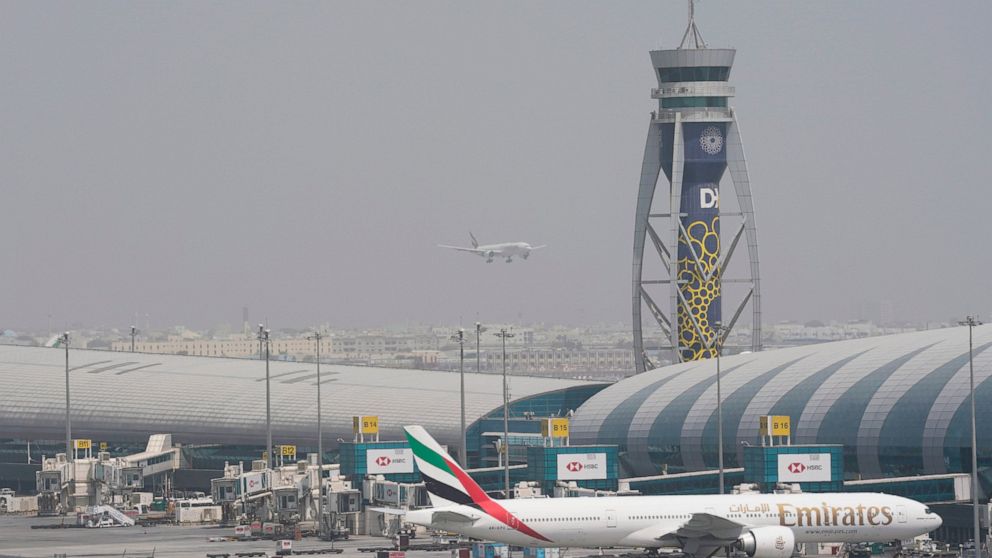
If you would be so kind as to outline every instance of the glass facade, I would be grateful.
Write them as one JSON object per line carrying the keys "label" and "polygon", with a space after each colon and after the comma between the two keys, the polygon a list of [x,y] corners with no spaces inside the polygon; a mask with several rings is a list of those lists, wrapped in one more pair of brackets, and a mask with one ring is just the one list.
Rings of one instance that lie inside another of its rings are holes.
{"label": "glass facade", "polygon": [[[544,443],[539,436],[541,429],[539,419],[554,416],[567,416],[569,412],[577,410],[586,400],[606,388],[610,384],[592,384],[559,390],[511,401],[509,407],[510,451],[510,463],[525,463],[527,446]],[[501,405],[478,420],[468,425],[466,429],[466,444],[468,464],[473,467],[490,467],[496,465],[498,456],[491,437],[484,436],[484,433],[498,433],[501,439],[503,430],[503,409]]]}
{"label": "glass facade", "polygon": [[528,447],[527,456],[528,476],[529,480],[540,482],[545,493],[551,493],[559,479],[558,474],[558,455],[601,453],[605,455],[606,465],[605,478],[599,479],[586,479],[574,481],[578,487],[599,490],[617,490],[619,471],[616,446],[608,445],[595,446],[536,447]]}
{"label": "glass facade", "polygon": [[[726,467],[741,465],[744,444],[759,445],[758,416],[784,413],[792,418],[791,439],[794,444],[843,444],[843,472],[845,479],[967,472],[970,468],[970,405],[968,389],[968,331],[960,327],[811,345],[721,358]],[[665,366],[623,381],[592,396],[575,414],[571,433],[573,444],[613,443],[620,445],[621,478],[708,470],[716,466],[716,412],[715,363],[709,360]],[[974,329],[975,375],[979,425],[992,423],[992,326]],[[992,429],[979,428],[979,467],[992,467]]]}
{"label": "glass facade", "polygon": [[[368,450],[397,449],[410,449],[407,441],[392,441],[390,442],[345,442],[340,444],[340,470],[341,474],[351,478],[362,478],[368,474],[368,464],[367,460]],[[419,470],[414,462],[413,473],[399,473],[382,475],[389,481],[405,483],[415,483],[421,480]]]}
{"label": "glass facade", "polygon": [[718,107],[728,107],[728,102],[727,97],[673,97],[660,99],[662,108],[670,109],[679,108],[695,108]]}
{"label": "glass facade", "polygon": [[[645,495],[686,495],[713,494],[718,492],[719,482],[718,472],[714,471],[701,474],[678,475],[679,474],[629,479],[629,486],[631,490],[636,490]],[[730,487],[744,482],[744,472],[742,468],[725,470],[724,485]]]}
{"label": "glass facade", "polygon": [[744,453],[744,481],[748,483],[757,483],[761,485],[763,490],[770,492],[780,480],[778,459],[780,455],[811,454],[828,454],[830,458],[830,480],[824,480],[812,482],[799,482],[803,492],[838,492],[842,490],[843,478],[843,463],[842,456],[843,448],[838,445],[820,445],[816,446],[802,445],[785,446],[746,447]]}
{"label": "glass facade", "polygon": [[690,67],[658,68],[659,77],[662,83],[703,81],[729,81],[730,67],[714,66],[704,66],[702,67]]}

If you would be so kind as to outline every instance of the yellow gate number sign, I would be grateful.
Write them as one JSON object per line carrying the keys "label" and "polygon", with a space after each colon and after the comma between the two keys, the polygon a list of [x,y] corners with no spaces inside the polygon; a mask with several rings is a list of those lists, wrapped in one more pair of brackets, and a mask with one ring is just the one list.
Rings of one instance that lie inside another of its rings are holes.
{"label": "yellow gate number sign", "polygon": [[100,451],[107,451],[108,447],[108,443],[106,442],[100,442],[99,448],[100,446]]}
{"label": "yellow gate number sign", "polygon": [[759,419],[759,428],[761,436],[791,436],[791,431],[790,416],[770,415],[772,416],[761,416]]}
{"label": "yellow gate number sign", "polygon": [[550,418],[542,421],[542,437],[561,438],[569,438],[569,420],[566,418]]}
{"label": "yellow gate number sign", "polygon": [[79,450],[88,449],[92,449],[92,441],[89,439],[76,439],[73,441],[74,449]]}
{"label": "yellow gate number sign", "polygon": [[358,434],[358,433],[365,434],[378,434],[379,430],[378,423],[378,416],[355,416],[353,419],[353,433]]}
{"label": "yellow gate number sign", "polygon": [[284,457],[294,457],[297,453],[295,445],[280,445],[281,451],[281,455]]}

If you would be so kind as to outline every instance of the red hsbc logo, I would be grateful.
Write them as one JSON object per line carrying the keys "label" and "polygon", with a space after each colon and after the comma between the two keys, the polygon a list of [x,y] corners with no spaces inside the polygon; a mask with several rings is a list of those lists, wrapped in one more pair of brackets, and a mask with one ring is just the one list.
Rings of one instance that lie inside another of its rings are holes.
{"label": "red hsbc logo", "polygon": [[806,469],[806,464],[795,462],[788,465],[788,469],[791,473],[798,474],[803,473]]}
{"label": "red hsbc logo", "polygon": [[566,465],[566,469],[571,472],[577,472],[581,471],[584,467],[582,463],[578,462],[571,462]]}
{"label": "red hsbc logo", "polygon": [[376,459],[376,463],[378,466],[385,467],[389,465],[393,461],[387,456],[381,456],[377,458]]}

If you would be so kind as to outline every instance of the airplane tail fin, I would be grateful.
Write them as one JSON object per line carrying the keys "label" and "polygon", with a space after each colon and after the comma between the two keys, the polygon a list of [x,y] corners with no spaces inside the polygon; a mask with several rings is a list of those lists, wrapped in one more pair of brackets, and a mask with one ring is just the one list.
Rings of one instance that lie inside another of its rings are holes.
{"label": "airplane tail fin", "polygon": [[479,244],[473,233],[470,231],[469,233],[471,240],[473,248],[478,248]]}
{"label": "airplane tail fin", "polygon": [[432,507],[443,507],[457,504],[473,506],[482,506],[491,502],[491,498],[484,491],[447,453],[427,432],[424,428],[418,425],[404,427],[405,432],[430,498]]}

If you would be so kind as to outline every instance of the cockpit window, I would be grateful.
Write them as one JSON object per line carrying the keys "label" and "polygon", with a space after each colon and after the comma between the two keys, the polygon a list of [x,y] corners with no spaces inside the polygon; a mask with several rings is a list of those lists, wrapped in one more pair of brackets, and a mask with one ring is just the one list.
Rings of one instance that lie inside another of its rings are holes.
{"label": "cockpit window", "polygon": [[930,508],[926,507],[924,510],[925,515],[926,514],[930,514],[932,513]]}

